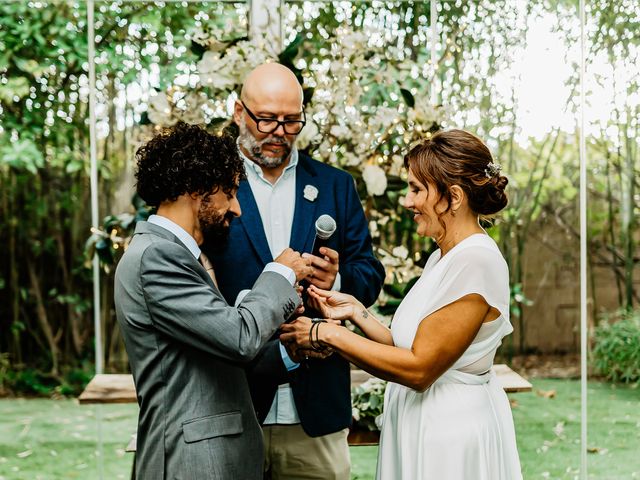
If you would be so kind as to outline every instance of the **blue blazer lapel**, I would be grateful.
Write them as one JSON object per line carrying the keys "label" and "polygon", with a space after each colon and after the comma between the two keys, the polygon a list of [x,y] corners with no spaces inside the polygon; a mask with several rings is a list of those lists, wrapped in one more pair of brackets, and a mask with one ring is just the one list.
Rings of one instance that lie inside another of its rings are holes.
{"label": "blue blazer lapel", "polygon": [[[290,240],[289,245],[295,250],[301,252],[310,252],[311,250],[315,233],[316,210],[320,197],[323,193],[319,185],[318,178],[315,171],[310,163],[306,160],[304,156],[300,155],[296,173],[296,201]],[[313,201],[304,198],[304,190],[307,185],[311,185],[318,189],[318,197]]]}
{"label": "blue blazer lapel", "polygon": [[239,221],[243,226],[252,245],[258,255],[264,264],[270,263],[273,259],[264,231],[264,229],[258,208],[254,197],[248,182],[245,180],[240,183],[237,195],[242,211]]}

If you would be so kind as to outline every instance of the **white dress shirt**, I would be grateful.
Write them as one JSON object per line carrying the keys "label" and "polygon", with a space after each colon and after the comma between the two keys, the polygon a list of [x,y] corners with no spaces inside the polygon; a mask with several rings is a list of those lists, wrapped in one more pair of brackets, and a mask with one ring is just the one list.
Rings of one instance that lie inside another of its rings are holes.
{"label": "white dress shirt", "polygon": [[159,215],[150,215],[147,221],[152,224],[159,226],[167,230],[178,238],[194,256],[198,260],[201,254],[201,250],[193,237],[185,230],[182,227],[166,217]]}

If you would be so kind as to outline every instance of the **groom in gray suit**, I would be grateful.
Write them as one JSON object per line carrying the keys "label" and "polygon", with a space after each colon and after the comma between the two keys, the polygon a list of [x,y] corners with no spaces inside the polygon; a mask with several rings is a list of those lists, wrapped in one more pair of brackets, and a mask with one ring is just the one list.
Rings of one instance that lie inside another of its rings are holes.
{"label": "groom in gray suit", "polygon": [[289,248],[263,270],[250,292],[236,308],[229,306],[218,290],[213,269],[198,247],[204,240],[216,242],[223,238],[232,219],[241,214],[236,195],[239,182],[245,175],[234,140],[213,135],[196,126],[181,123],[170,129],[164,130],[137,151],[137,192],[148,204],[157,208],[157,213],[144,222],[138,223],[131,243],[120,261],[115,276],[115,300],[118,323],[123,333],[136,388],[139,407],[136,473],[138,480],[193,479],[258,480],[262,478],[263,452],[262,436],[253,408],[243,366],[251,360],[275,331],[294,311],[301,300],[293,286],[295,282],[313,273],[308,261]]}

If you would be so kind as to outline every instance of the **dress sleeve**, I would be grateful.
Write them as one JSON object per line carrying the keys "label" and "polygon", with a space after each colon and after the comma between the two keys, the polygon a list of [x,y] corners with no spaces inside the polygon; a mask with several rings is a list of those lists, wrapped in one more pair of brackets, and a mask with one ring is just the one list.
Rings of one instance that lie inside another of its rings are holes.
{"label": "dress sleeve", "polygon": [[[499,250],[480,246],[473,246],[457,252],[450,252],[454,255],[449,258],[439,279],[439,285],[434,290],[433,296],[426,304],[421,319],[467,295],[474,294],[481,295],[489,305],[497,309],[508,322],[509,318],[509,275],[507,265]],[[446,256],[441,261],[447,261]]]}

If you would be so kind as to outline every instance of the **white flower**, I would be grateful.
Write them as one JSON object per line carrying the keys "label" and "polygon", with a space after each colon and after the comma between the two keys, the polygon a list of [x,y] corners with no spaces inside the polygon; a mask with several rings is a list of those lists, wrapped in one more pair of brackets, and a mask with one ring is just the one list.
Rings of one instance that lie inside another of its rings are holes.
{"label": "white flower", "polygon": [[195,92],[189,92],[184,99],[184,109],[180,115],[181,120],[187,123],[199,125],[205,123],[205,115],[203,107],[204,103],[203,99]]}
{"label": "white flower", "polygon": [[317,151],[320,152],[327,152],[332,150],[332,146],[330,142],[326,137],[321,143],[319,146]]}
{"label": "white flower", "polygon": [[383,195],[387,187],[387,180],[385,172],[377,165],[368,165],[364,168],[362,176],[367,188],[369,195]]}
{"label": "white flower", "polygon": [[380,233],[378,227],[378,225],[376,221],[370,221],[369,224],[369,230],[372,237],[372,238],[376,238],[379,237]]}
{"label": "white flower", "polygon": [[382,430],[383,423],[384,413],[381,414],[377,416],[376,417],[374,421],[379,430]]}
{"label": "white flower", "polygon": [[441,113],[438,108],[431,105],[427,97],[417,97],[414,108],[409,110],[408,114],[408,118],[413,121],[417,122],[428,127],[435,123],[441,123]]}
{"label": "white flower", "polygon": [[201,28],[199,27],[195,29],[195,30],[191,36],[192,40],[196,43],[200,45],[205,47],[208,46],[209,41],[211,37],[211,35],[207,32],[206,32]]}
{"label": "white flower", "polygon": [[360,164],[360,158],[353,153],[349,151],[346,151],[343,157],[344,163],[347,166],[356,166]]}
{"label": "white flower", "polygon": [[148,115],[149,119],[153,124],[165,126],[169,126],[173,125],[177,122],[177,118],[173,117],[171,106],[165,93],[159,93],[149,99]]}
{"label": "white flower", "polygon": [[404,246],[398,246],[394,248],[393,247],[392,254],[395,256],[402,259],[406,259],[409,253],[407,248]]}
{"label": "white flower", "polygon": [[[404,158],[400,155],[392,155],[392,159],[391,166],[389,169],[389,174],[399,176],[401,172],[404,167]],[[401,203],[404,204],[404,202]]]}
{"label": "white flower", "polygon": [[230,65],[230,55],[225,55],[222,59],[218,53],[211,51],[206,51],[197,65],[200,78],[200,83],[218,89],[223,90],[234,87],[238,80],[234,73],[233,65]]}
{"label": "white flower", "polygon": [[304,198],[312,202],[317,198],[319,192],[317,188],[315,186],[311,185],[306,185],[303,191],[303,194]]}
{"label": "white flower", "polygon": [[358,408],[354,407],[352,407],[352,416],[353,418],[356,422],[360,420],[360,411]]}
{"label": "white flower", "polygon": [[310,145],[308,144],[314,143],[319,137],[319,130],[315,122],[311,120],[307,120],[307,122],[305,126],[297,137],[296,144],[299,149],[304,149]]}
{"label": "white flower", "polygon": [[341,125],[333,125],[330,130],[331,135],[337,138],[349,138],[350,136],[350,130],[348,127]]}

